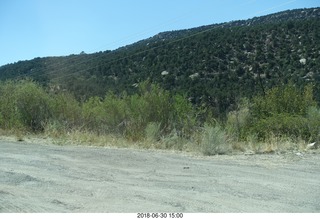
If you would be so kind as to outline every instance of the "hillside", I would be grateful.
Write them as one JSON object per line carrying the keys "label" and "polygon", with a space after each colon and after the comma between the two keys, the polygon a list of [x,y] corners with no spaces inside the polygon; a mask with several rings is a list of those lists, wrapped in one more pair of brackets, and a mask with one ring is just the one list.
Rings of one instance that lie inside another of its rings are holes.
{"label": "hillside", "polygon": [[52,57],[38,58],[28,61],[22,61],[0,67],[0,79],[3,80],[29,77],[49,87],[53,90],[67,90],[75,94],[78,99],[84,100],[93,95],[104,96],[109,90],[119,94],[124,91],[131,93],[136,91],[136,83],[149,79],[157,83],[165,89],[175,93],[183,93],[195,104],[207,104],[219,115],[232,109],[234,103],[242,97],[250,97],[259,93],[264,93],[268,88],[291,81],[300,86],[313,82],[315,86],[315,97],[320,103],[320,8],[292,10],[246,20],[217,24],[184,30],[173,31],[160,33],[155,36],[115,50],[88,54],[71,55],[66,57]]}

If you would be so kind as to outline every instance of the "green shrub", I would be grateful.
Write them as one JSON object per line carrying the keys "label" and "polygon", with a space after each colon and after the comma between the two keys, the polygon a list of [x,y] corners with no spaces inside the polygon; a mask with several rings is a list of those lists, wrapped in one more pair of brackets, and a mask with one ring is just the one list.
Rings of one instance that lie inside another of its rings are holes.
{"label": "green shrub", "polygon": [[52,118],[54,124],[59,123],[65,127],[63,128],[70,129],[81,126],[82,118],[82,110],[79,103],[71,94],[67,93],[59,93],[61,94],[56,94],[52,96],[52,104],[51,108],[52,108],[53,117]]}
{"label": "green shrub", "polygon": [[132,112],[139,113],[133,117],[143,117],[140,119],[145,127],[149,122],[153,122],[160,123],[162,130],[167,130],[170,125],[170,121],[172,113],[172,106],[170,92],[166,91],[161,88],[156,84],[151,84],[147,81],[140,84],[139,87],[140,91],[139,92],[139,97],[136,101],[135,105],[132,105],[135,102],[131,101],[131,107]]}
{"label": "green shrub", "polygon": [[282,137],[290,137],[294,139],[298,138],[307,139],[311,138],[310,131],[308,124],[308,120],[304,117],[297,115],[292,115],[282,113],[284,114],[277,114],[273,116],[263,119],[258,120],[250,129],[251,133],[256,133],[259,139],[265,140],[271,136]]}
{"label": "green shrub", "polygon": [[265,118],[278,114],[287,113],[285,114],[298,115],[305,116],[309,107],[317,105],[313,98],[313,90],[311,85],[306,86],[302,91],[293,84],[289,82],[289,84],[282,86],[275,87],[267,91],[265,96],[257,96],[253,98],[253,102],[251,110],[253,117],[258,119]]}
{"label": "green shrub", "polygon": [[9,81],[1,83],[0,88],[0,112],[2,116],[2,120],[0,125],[5,129],[23,129],[25,128],[35,132],[42,131],[45,123],[51,118],[52,114],[51,104],[51,100],[50,96],[46,93],[42,87],[36,83],[29,80],[23,80],[21,81]]}
{"label": "green shrub", "polygon": [[12,81],[7,81],[5,82],[1,82],[0,85],[0,111],[1,117],[0,124],[0,128],[5,129],[12,129],[16,128],[19,129],[24,126],[23,125],[20,119],[20,112],[18,111],[17,104],[17,97],[16,93],[17,87],[16,83]]}
{"label": "green shrub", "polygon": [[248,125],[250,117],[250,112],[249,108],[250,108],[249,100],[245,98],[241,100],[236,110],[229,112],[227,115],[226,127],[225,128],[228,133],[229,137],[230,136],[236,141],[246,138],[246,131],[247,133],[246,126]]}
{"label": "green shrub", "polygon": [[296,139],[301,138],[308,141],[314,135],[310,123],[309,119],[307,119],[308,109],[313,106],[316,106],[316,102],[313,99],[313,92],[311,84],[307,86],[301,91],[294,85],[290,83],[280,87],[275,87],[266,92],[266,96],[257,96],[253,98],[252,105],[250,109],[250,113],[249,123],[243,128],[247,131],[246,135],[256,134],[260,140],[265,140],[272,135],[277,136],[283,136]]}
{"label": "green shrub", "polygon": [[99,97],[91,97],[90,99],[83,104],[82,109],[84,124],[85,129],[92,131],[94,131],[97,133],[105,133],[108,129],[106,121],[106,111],[104,107],[102,102]]}
{"label": "green shrub", "polygon": [[171,96],[169,92],[162,89],[157,84],[151,84],[147,81],[139,84],[139,93],[126,97],[125,100],[127,106],[126,121],[125,135],[132,140],[139,140],[145,135],[145,131],[148,125],[154,123],[159,125],[159,135],[169,135],[173,130],[177,130],[178,133],[186,135],[191,133],[191,129],[196,124],[195,113],[191,104],[187,99],[179,95]]}
{"label": "green shrub", "polygon": [[103,100],[97,97],[92,97],[82,105],[84,125],[90,130],[101,133],[102,131],[107,132],[119,133],[131,140],[137,141],[142,139],[146,134],[146,130],[151,129],[150,125],[155,124],[159,125],[158,132],[159,136],[171,133],[174,128],[185,135],[190,134],[196,123],[196,114],[191,103],[183,96],[177,95],[172,97],[169,92],[162,89],[157,85],[146,81],[139,84],[139,92],[129,96],[124,93],[120,96],[117,96],[112,93],[108,93]]}
{"label": "green shrub", "polygon": [[105,120],[108,127],[108,131],[114,133],[123,133],[124,131],[127,116],[128,112],[128,109],[126,101],[127,95],[124,94],[120,97],[115,96],[113,93],[108,93],[105,97],[103,101],[103,106],[105,110]]}
{"label": "green shrub", "polygon": [[307,119],[308,125],[310,132],[311,138],[310,136],[310,141],[315,141],[319,142],[320,140],[320,108],[313,106],[311,107],[309,107],[307,114]]}
{"label": "green shrub", "polygon": [[173,119],[172,124],[176,130],[177,129],[181,134],[181,136],[186,137],[190,136],[193,132],[195,128],[197,125],[197,113],[193,106],[191,102],[189,102],[187,98],[184,96],[178,94],[173,97],[173,101],[172,108],[173,106],[172,121]]}
{"label": "green shrub", "polygon": [[128,111],[126,117],[126,118],[123,124],[124,128],[124,133],[127,138],[131,140],[136,141],[142,139],[144,135],[144,131],[147,125],[147,124],[150,120],[150,113],[148,104],[145,99],[143,99],[140,95],[136,94],[129,97],[128,96],[126,100]]}
{"label": "green shrub", "polygon": [[52,116],[51,101],[49,96],[42,87],[34,82],[30,81],[23,81],[18,84],[16,92],[16,106],[19,113],[20,119],[22,123],[33,131],[43,131],[44,125]]}

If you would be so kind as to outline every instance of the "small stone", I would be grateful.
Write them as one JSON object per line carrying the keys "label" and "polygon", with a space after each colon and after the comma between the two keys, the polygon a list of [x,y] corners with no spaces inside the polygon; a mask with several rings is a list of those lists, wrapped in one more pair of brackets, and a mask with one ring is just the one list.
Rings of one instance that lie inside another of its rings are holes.
{"label": "small stone", "polygon": [[255,154],[254,151],[250,150],[247,151],[243,154],[248,155],[254,155]]}
{"label": "small stone", "polygon": [[162,71],[161,74],[163,76],[168,75],[170,73],[167,71]]}
{"label": "small stone", "polygon": [[303,156],[303,154],[299,152],[297,152],[296,155],[299,156]]}
{"label": "small stone", "polygon": [[299,60],[300,63],[304,65],[306,64],[306,60],[307,59],[303,58]]}

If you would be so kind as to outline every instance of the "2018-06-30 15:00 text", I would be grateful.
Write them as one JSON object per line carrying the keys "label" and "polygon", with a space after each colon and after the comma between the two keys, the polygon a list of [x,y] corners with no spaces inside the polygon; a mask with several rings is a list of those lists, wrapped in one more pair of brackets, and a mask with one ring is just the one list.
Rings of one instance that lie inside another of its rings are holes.
{"label": "2018-06-30 15:00 text", "polygon": [[176,219],[180,218],[183,218],[183,213],[137,213],[137,218],[141,218],[139,219],[146,218],[178,218]]}

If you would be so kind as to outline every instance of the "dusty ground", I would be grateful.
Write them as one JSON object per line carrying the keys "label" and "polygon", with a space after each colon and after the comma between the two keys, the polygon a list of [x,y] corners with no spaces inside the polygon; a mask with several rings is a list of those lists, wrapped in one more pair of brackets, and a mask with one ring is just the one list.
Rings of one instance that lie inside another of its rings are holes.
{"label": "dusty ground", "polygon": [[0,212],[320,212],[320,155],[311,153],[298,155],[294,153],[282,155],[247,155],[200,157],[170,152],[153,151],[76,146],[49,146],[19,142],[0,141]]}

